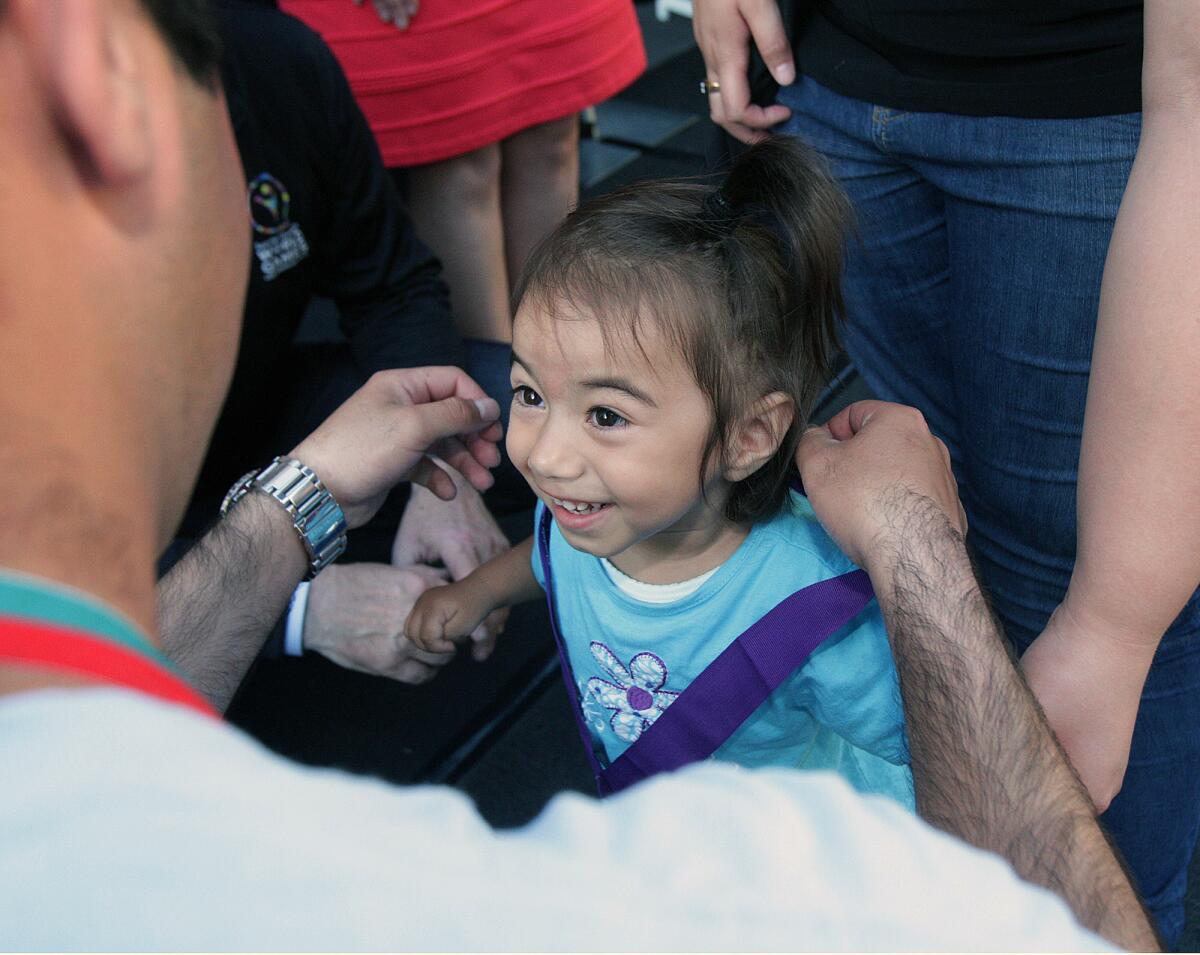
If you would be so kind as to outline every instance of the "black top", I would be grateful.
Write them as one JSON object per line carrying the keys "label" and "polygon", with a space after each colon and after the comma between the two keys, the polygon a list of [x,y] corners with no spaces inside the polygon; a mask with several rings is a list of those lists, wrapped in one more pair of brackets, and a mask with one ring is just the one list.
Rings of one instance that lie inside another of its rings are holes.
{"label": "black top", "polygon": [[1142,3],[1129,0],[797,0],[796,49],[799,70],[835,91],[882,106],[923,111],[1050,118],[1085,117],[1139,111],[1142,44]]}
{"label": "black top", "polygon": [[233,380],[193,501],[209,513],[237,477],[285,449],[263,447],[278,423],[269,406],[286,391],[294,337],[314,294],[334,299],[353,358],[364,376],[383,368],[461,363],[461,344],[451,321],[448,296],[436,258],[415,236],[370,132],[336,60],[320,38],[303,24],[263,3],[224,0],[217,8],[225,51],[222,74],[246,179],[254,247],[240,350]]}

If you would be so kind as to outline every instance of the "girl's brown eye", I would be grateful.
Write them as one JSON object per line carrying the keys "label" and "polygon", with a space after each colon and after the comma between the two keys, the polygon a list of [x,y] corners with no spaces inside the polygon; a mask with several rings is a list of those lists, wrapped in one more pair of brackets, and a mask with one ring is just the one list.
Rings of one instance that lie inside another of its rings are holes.
{"label": "girl's brown eye", "polygon": [[513,390],[514,396],[518,403],[523,405],[537,407],[541,402],[541,398],[533,389],[527,386],[516,386]]}
{"label": "girl's brown eye", "polygon": [[621,426],[627,422],[621,415],[611,409],[603,407],[597,407],[591,412],[593,421],[597,427],[609,429]]}

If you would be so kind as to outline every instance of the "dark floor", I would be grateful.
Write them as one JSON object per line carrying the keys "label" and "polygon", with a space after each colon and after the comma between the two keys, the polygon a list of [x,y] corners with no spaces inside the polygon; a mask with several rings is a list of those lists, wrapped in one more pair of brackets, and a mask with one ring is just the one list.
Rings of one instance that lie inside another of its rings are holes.
{"label": "dark floor", "polygon": [[[517,826],[533,818],[554,794],[563,790],[594,791],[554,657],[544,606],[535,602],[515,609],[496,654],[484,665],[460,658],[429,685],[413,688],[337,668],[318,656],[258,662],[231,709],[230,718],[289,756],[311,764],[337,766],[403,783],[434,781],[452,784],[473,796],[485,817],[499,827]],[[699,175],[721,167],[725,162],[725,143],[707,120],[707,105],[696,89],[704,70],[686,20],[654,21],[649,3],[638,4],[651,63],[646,76],[614,101],[599,107],[581,150],[581,188],[586,198],[638,179]],[[1194,859],[1182,951],[1200,951],[1200,859]],[[825,401],[824,414],[867,394],[860,380],[847,368]],[[510,516],[505,529],[514,539],[527,533],[529,514]]]}

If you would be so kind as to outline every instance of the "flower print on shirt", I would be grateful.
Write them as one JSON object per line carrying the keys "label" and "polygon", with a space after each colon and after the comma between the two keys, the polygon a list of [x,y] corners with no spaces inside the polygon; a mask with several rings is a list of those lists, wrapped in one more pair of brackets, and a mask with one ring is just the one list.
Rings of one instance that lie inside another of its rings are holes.
{"label": "flower print on shirt", "polygon": [[618,738],[632,744],[651,725],[680,694],[662,689],[669,678],[668,668],[661,658],[651,652],[641,652],[633,656],[627,668],[605,644],[593,641],[590,645],[591,652],[598,663],[612,678],[614,682],[595,677],[587,680],[584,704],[586,711],[592,701],[612,713],[609,722]]}

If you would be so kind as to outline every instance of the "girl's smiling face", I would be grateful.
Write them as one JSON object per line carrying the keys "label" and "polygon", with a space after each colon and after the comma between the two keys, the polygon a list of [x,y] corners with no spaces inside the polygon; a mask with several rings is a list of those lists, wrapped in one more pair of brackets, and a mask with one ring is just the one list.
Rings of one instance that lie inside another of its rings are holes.
{"label": "girl's smiling face", "polygon": [[[510,458],[548,508],[567,541],[578,550],[610,559],[622,572],[649,583],[665,583],[688,579],[721,564],[736,548],[747,532],[722,517],[729,486],[714,461],[702,461],[714,417],[709,403],[677,349],[644,323],[636,343],[628,336],[607,342],[597,321],[588,314],[553,317],[541,309],[522,307],[515,318],[511,381],[514,390],[507,445]],[[701,492],[701,471],[707,475],[705,493]]]}

